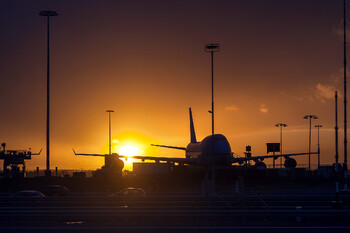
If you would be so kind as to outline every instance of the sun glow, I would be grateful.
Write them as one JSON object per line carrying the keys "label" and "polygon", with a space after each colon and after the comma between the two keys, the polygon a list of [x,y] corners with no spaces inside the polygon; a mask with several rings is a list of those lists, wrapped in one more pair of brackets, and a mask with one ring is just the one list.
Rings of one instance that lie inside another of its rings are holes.
{"label": "sun glow", "polygon": [[126,145],[122,146],[119,150],[119,154],[121,155],[128,156],[135,156],[139,154],[139,148],[137,146],[133,145]]}
{"label": "sun glow", "polygon": [[[155,144],[159,143],[157,139],[146,136],[136,132],[126,131],[117,134],[112,137],[112,152],[121,155],[126,156],[126,158],[121,158],[124,162],[124,170],[132,171],[133,167],[133,162],[141,162],[140,160],[129,158],[135,156],[153,156],[157,155],[158,151],[153,147],[149,145],[153,143]],[[104,148],[104,152],[102,153],[107,153],[108,149],[108,141]]]}

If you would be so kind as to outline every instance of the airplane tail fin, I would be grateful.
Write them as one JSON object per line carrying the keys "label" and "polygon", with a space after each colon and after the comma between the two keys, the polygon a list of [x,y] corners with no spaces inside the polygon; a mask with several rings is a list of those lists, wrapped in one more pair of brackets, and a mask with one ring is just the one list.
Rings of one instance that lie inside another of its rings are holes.
{"label": "airplane tail fin", "polygon": [[191,139],[191,143],[195,143],[197,142],[195,132],[193,120],[191,108],[189,108],[190,124],[190,129]]}

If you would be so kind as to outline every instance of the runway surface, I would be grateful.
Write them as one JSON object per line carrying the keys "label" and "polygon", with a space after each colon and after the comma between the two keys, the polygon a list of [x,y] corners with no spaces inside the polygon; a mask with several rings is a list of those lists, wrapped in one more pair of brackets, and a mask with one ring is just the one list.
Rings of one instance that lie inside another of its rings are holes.
{"label": "runway surface", "polygon": [[76,194],[65,197],[55,197],[38,200],[28,199],[15,199],[2,194],[0,198],[0,232],[134,232],[271,232],[350,232],[350,197],[341,195],[342,207],[334,206],[335,195],[331,192],[297,193],[266,193],[246,192],[244,194],[238,195],[203,197],[199,196],[172,196],[159,194],[145,197],[110,197],[106,194],[101,193],[97,194]]}

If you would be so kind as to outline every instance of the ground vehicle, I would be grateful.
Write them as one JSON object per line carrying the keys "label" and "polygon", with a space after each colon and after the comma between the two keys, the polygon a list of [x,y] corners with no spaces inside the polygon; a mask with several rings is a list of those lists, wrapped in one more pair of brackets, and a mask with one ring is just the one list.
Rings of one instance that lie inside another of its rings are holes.
{"label": "ground vehicle", "polygon": [[64,186],[58,185],[47,185],[40,188],[40,191],[46,195],[47,196],[64,196],[68,195],[69,190]]}
{"label": "ground vehicle", "polygon": [[32,190],[22,190],[24,191],[20,191],[16,193],[11,196],[13,198],[22,198],[39,199],[47,197],[42,193],[40,191]]}
{"label": "ground vehicle", "polygon": [[147,194],[145,190],[141,188],[133,187],[127,187],[114,194],[110,195],[112,197],[120,196],[121,197],[127,197],[132,196],[130,197],[139,196],[146,196]]}

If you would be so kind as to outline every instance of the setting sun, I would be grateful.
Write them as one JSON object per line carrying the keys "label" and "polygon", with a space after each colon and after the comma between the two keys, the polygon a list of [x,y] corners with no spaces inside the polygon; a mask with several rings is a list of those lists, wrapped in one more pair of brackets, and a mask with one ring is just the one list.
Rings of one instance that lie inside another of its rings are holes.
{"label": "setting sun", "polygon": [[130,156],[134,156],[138,155],[139,151],[139,148],[137,146],[133,145],[126,145],[122,146],[119,150],[119,154],[121,155]]}

